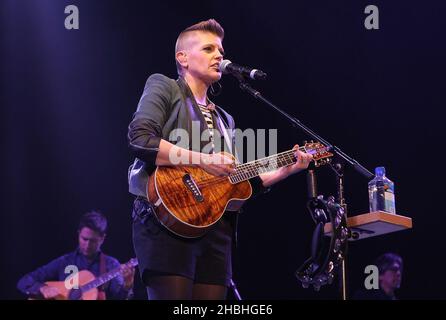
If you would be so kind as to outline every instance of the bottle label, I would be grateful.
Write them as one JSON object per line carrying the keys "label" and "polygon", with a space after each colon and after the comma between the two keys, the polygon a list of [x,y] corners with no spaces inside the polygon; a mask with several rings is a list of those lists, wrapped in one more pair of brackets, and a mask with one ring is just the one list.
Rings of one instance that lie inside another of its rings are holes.
{"label": "bottle label", "polygon": [[396,213],[395,206],[395,200],[394,193],[392,192],[386,191],[384,192],[385,204],[385,211],[395,214]]}

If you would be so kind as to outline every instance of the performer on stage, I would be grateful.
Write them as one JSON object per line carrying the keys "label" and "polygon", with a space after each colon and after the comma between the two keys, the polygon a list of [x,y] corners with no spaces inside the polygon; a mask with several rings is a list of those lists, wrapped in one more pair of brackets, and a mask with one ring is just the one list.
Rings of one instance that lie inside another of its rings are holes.
{"label": "performer on stage", "polygon": [[118,268],[122,268],[121,274],[109,281],[99,288],[99,299],[128,299],[132,292],[135,269],[124,264],[121,266],[117,259],[102,253],[101,248],[106,236],[107,222],[106,217],[99,212],[93,211],[83,215],[80,221],[78,231],[78,238],[79,246],[75,251],[59,257],[34,271],[23,276],[18,282],[17,287],[21,292],[29,297],[34,298],[54,299],[61,294],[57,287],[45,285],[46,281],[64,281],[71,274],[66,272],[67,266],[76,266],[79,271],[88,270],[97,277],[104,273]]}
{"label": "performer on stage", "polygon": [[[136,158],[129,170],[129,190],[135,197],[133,212],[133,238],[135,251],[139,262],[142,279],[147,288],[149,299],[224,299],[232,277],[231,260],[231,249],[235,227],[234,218],[236,214],[227,212],[223,216],[204,236],[191,239],[184,238],[173,233],[163,226],[151,212],[147,197],[147,184],[149,177],[157,166],[189,165],[200,168],[215,176],[227,176],[234,172],[234,159],[217,152],[216,145],[227,146],[228,140],[233,141],[232,131],[235,127],[233,117],[209,99],[208,92],[211,86],[221,78],[219,67],[224,55],[223,44],[224,30],[217,21],[210,19],[193,25],[182,31],[177,38],[175,49],[175,58],[179,77],[176,81],[161,74],[153,74],[148,79],[138,106],[129,127],[128,137],[130,147]],[[255,194],[265,192],[269,187],[291,175],[306,169],[312,159],[311,155],[296,150],[297,163],[259,176],[250,180]],[[169,136],[174,129],[183,129],[193,138],[192,121],[199,121],[201,131],[211,130],[208,141],[188,141],[189,148],[184,148],[171,142]],[[212,132],[217,132],[223,141],[219,144]],[[171,159],[183,159],[180,163]],[[224,139],[225,133],[230,139]],[[193,159],[200,159],[196,164]]]}
{"label": "performer on stage", "polygon": [[402,257],[394,253],[385,253],[377,258],[374,264],[378,267],[379,273],[379,289],[362,289],[357,291],[353,297],[356,300],[397,300],[395,291],[400,288],[403,270],[403,261]]}

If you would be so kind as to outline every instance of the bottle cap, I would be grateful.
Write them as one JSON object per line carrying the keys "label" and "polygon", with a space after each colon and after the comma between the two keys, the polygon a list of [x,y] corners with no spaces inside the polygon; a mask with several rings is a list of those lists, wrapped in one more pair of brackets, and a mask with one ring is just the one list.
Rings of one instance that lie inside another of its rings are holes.
{"label": "bottle cap", "polygon": [[375,170],[375,175],[378,176],[385,176],[385,167],[376,167]]}

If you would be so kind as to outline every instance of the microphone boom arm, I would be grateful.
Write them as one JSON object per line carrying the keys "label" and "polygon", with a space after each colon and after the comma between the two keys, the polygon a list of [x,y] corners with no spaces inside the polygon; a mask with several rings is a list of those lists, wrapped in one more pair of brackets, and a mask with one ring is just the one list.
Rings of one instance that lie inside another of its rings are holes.
{"label": "microphone boom arm", "polygon": [[250,83],[247,83],[245,78],[237,73],[236,78],[238,79],[240,88],[244,91],[248,92],[257,99],[263,102],[275,110],[283,116],[290,121],[293,126],[299,128],[307,134],[313,139],[320,142],[343,159],[357,171],[368,179],[371,179],[374,175],[367,169],[355,160],[343,152],[339,147],[335,146],[323,138],[312,130],[306,126],[299,120],[297,118],[293,117],[275,105],[267,99],[262,96],[260,92],[251,87]]}

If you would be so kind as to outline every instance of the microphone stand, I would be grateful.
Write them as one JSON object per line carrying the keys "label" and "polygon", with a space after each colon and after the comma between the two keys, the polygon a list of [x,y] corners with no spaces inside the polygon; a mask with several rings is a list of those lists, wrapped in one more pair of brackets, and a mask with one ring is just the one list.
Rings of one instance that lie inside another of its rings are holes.
{"label": "microphone stand", "polygon": [[232,289],[236,300],[241,301],[242,301],[241,295],[240,294],[233,279],[230,279],[230,283],[229,287]]}
{"label": "microphone stand", "polygon": [[[330,143],[305,125],[299,120],[284,111],[267,99],[262,96],[260,92],[251,87],[250,85],[242,75],[233,73],[234,76],[238,79],[240,88],[253,96],[275,110],[289,121],[295,127],[301,130],[315,140],[323,144],[332,152],[340,158],[329,163],[335,173],[337,189],[337,201],[344,209],[346,220],[347,218],[347,204],[344,195],[344,165],[348,164],[365,177],[370,180],[374,175],[354,159],[347,155],[338,147]],[[347,300],[346,269],[346,256],[342,261],[340,273],[340,286],[342,298],[343,300]],[[351,232],[349,232],[349,237],[351,237]]]}

